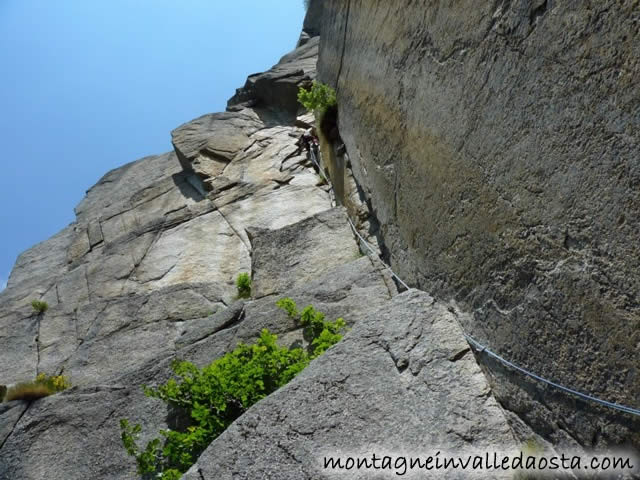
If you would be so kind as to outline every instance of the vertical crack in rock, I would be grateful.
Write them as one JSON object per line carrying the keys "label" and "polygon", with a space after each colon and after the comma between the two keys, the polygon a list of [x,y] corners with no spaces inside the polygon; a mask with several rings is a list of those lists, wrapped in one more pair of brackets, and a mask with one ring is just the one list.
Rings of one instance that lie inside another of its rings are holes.
{"label": "vertical crack in rock", "polygon": [[104,305],[101,309],[95,316],[91,322],[87,327],[85,332],[83,332],[83,338],[80,338],[80,344],[84,343],[85,340],[91,340],[92,338],[90,334],[103,313],[108,309],[111,304],[111,300],[107,300]]}
{"label": "vertical crack in rock", "polygon": [[88,303],[92,303],[92,293],[90,287],[88,276],[88,265],[84,265],[84,276],[87,290],[88,302]]}
{"label": "vertical crack in rock", "polygon": [[351,5],[351,0],[347,0],[347,12],[345,18],[345,24],[343,36],[343,40],[341,56],[338,70],[336,78],[336,93],[338,93],[339,87],[339,80],[342,70],[346,47],[346,42],[348,27],[349,17]]}
{"label": "vertical crack in rock", "polygon": [[[150,243],[146,248],[139,261],[137,263],[134,257],[132,259],[134,267],[126,279],[129,280],[137,273],[137,271],[140,266],[144,261],[150,251],[156,244],[159,240],[163,233],[166,221],[158,229],[155,236]],[[166,275],[168,271],[163,274],[161,278]],[[176,265],[174,265],[169,271]]]}
{"label": "vertical crack in rock", "polygon": [[538,22],[541,17],[546,13],[548,6],[548,0],[544,0],[543,3],[536,8],[532,10],[529,16],[529,22],[531,26],[535,26]]}
{"label": "vertical crack in rock", "polygon": [[75,347],[76,351],[79,346],[80,346],[82,342],[79,337],[78,323],[77,306],[72,313],[75,333]]}
{"label": "vertical crack in rock", "polygon": [[38,313],[37,318],[38,325],[37,326],[37,335],[35,340],[36,346],[37,361],[36,362],[36,377],[39,373],[40,369],[40,343],[41,327],[42,313]]}
{"label": "vertical crack in rock", "polygon": [[382,279],[388,291],[390,299],[397,295],[398,291],[393,278],[384,264],[380,259],[375,257],[371,252],[367,251],[366,255],[370,262]]}
{"label": "vertical crack in rock", "polygon": [[251,252],[251,248],[246,243],[240,234],[237,230],[226,217],[221,210],[217,205],[214,199],[212,202],[216,207],[217,210],[226,223],[229,227],[239,239],[249,253]]}
{"label": "vertical crack in rock", "polygon": [[29,409],[32,403],[28,403],[19,417],[14,424],[13,427],[0,446],[0,452],[1,452],[4,446],[9,439],[13,434],[17,426],[23,417],[27,412]]}

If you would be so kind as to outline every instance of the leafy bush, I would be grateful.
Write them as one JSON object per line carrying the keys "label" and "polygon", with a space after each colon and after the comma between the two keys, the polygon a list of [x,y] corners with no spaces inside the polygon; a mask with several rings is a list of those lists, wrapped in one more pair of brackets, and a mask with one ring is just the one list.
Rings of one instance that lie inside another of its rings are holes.
{"label": "leafy bush", "polygon": [[42,313],[46,312],[48,308],[48,304],[46,302],[37,300],[32,300],[31,304],[34,310],[38,313]]}
{"label": "leafy bush", "polygon": [[285,311],[291,318],[296,319],[299,317],[299,312],[298,312],[296,303],[290,298],[283,298],[275,302],[277,306]]}
{"label": "leafy bush", "polygon": [[298,101],[307,109],[321,115],[330,107],[335,106],[337,102],[336,93],[334,89],[327,85],[316,81],[314,81],[310,90],[301,87],[298,92]]}
{"label": "leafy bush", "polygon": [[49,376],[42,373],[37,376],[35,381],[31,382],[26,382],[17,384],[7,390],[5,399],[6,401],[21,400],[31,401],[57,393],[70,387],[71,385],[67,378],[61,375],[57,376]]}
{"label": "leafy bush", "polygon": [[249,298],[251,295],[251,279],[248,273],[240,273],[236,280],[236,285],[238,293],[238,298]]}
{"label": "leafy bush", "polygon": [[297,306],[293,300],[289,298],[284,298],[275,303],[281,308],[287,312],[289,316],[298,322],[304,328],[303,333],[304,338],[309,342],[309,348],[312,358],[319,356],[327,349],[339,341],[343,337],[338,333],[345,328],[345,322],[341,317],[332,322],[326,321],[323,313],[316,311],[314,307],[310,305],[304,308],[300,314],[298,311]]}
{"label": "leafy bush", "polygon": [[[254,404],[287,383],[308,365],[310,361],[342,337],[336,332],[345,321],[325,322],[323,315],[308,306],[305,310],[308,324],[316,327],[309,330],[309,335],[319,330],[320,336],[311,339],[314,350],[312,355],[300,348],[291,349],[277,345],[277,336],[263,329],[255,345],[239,344],[236,349],[201,369],[189,362],[175,361],[171,366],[176,377],[156,388],[143,387],[147,396],[161,399],[174,408],[189,414],[190,424],[183,431],[167,430],[160,432],[161,437],[151,440],[143,450],[137,444],[141,429],[140,425],[130,425],[127,419],[121,420],[121,437],[126,451],[136,458],[138,474],[166,480],[179,479],[182,473],[186,472],[205,448],[235,420]],[[277,303],[292,316],[298,318],[297,307],[291,299],[282,299]],[[318,325],[318,318],[324,324],[321,331]]]}

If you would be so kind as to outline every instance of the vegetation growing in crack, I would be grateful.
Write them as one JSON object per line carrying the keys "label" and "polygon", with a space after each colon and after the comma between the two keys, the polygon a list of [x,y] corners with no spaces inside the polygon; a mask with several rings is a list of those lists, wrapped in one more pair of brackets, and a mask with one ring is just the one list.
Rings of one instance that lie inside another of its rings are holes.
{"label": "vegetation growing in crack", "polygon": [[340,333],[345,327],[345,323],[344,319],[340,318],[332,322],[325,320],[325,316],[322,312],[318,312],[312,305],[305,307],[302,312],[298,312],[297,306],[293,300],[289,298],[284,298],[275,303],[287,313],[287,314],[304,328],[303,333],[304,338],[309,344],[309,353],[313,359],[320,355],[330,347],[339,341],[343,337]]}
{"label": "vegetation growing in crack", "polygon": [[251,287],[252,283],[249,274],[244,272],[239,274],[236,280],[237,294],[237,298],[250,298],[251,294]]}
{"label": "vegetation growing in crack", "polygon": [[164,480],[177,480],[186,472],[208,445],[251,406],[290,381],[314,359],[342,338],[340,332],[345,326],[344,320],[340,318],[332,322],[325,320],[325,315],[308,305],[300,313],[294,301],[285,297],[276,303],[303,328],[303,336],[309,343],[308,349],[280,347],[277,343],[277,336],[264,329],[255,344],[239,344],[234,350],[201,369],[187,361],[175,361],[171,366],[176,377],[156,388],[143,387],[147,396],[162,399],[177,411],[188,414],[190,424],[181,430],[164,430],[143,449],[138,446],[138,439],[141,432],[141,425],[131,425],[127,419],[121,419],[121,438],[127,453],[136,458],[138,473],[144,478],[158,478]]}
{"label": "vegetation growing in crack", "polygon": [[42,301],[38,300],[32,300],[31,305],[35,312],[39,313],[43,313],[47,311],[48,310],[48,306],[47,302]]}
{"label": "vegetation growing in crack", "polygon": [[297,97],[299,102],[308,110],[313,111],[319,119],[328,108],[336,106],[337,100],[336,93],[333,88],[325,84],[315,81],[314,81],[310,89],[300,88]]}
{"label": "vegetation growing in crack", "polygon": [[19,383],[8,389],[4,397],[5,401],[21,400],[30,401],[45,397],[65,390],[71,386],[67,377],[60,375],[48,376],[41,372],[36,378],[35,381]]}

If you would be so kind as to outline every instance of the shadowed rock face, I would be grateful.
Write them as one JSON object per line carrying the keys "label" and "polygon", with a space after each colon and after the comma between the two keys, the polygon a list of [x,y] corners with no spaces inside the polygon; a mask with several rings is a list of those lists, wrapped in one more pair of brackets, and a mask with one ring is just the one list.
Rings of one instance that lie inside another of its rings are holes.
{"label": "shadowed rock face", "polygon": [[280,117],[293,121],[300,107],[297,101],[297,94],[300,86],[309,85],[316,76],[316,63],[318,52],[319,37],[306,39],[297,49],[286,55],[269,71],[249,76],[244,87],[237,90],[235,95],[228,101],[227,110],[235,111],[243,106],[267,107],[277,112]]}
{"label": "shadowed rock face", "polygon": [[[370,197],[394,268],[408,281],[438,296],[457,299],[474,314],[464,327],[499,353],[547,378],[606,399],[638,407],[640,359],[640,259],[638,243],[640,204],[640,98],[637,91],[640,11],[635,0],[568,2],[539,0],[435,2],[431,1],[327,0],[322,18],[319,79],[337,87],[340,129],[360,185]],[[515,374],[498,370],[497,391],[503,403],[553,439],[568,438],[563,430],[583,444],[640,443],[637,423],[560,395],[542,406],[540,386],[519,385]]]}

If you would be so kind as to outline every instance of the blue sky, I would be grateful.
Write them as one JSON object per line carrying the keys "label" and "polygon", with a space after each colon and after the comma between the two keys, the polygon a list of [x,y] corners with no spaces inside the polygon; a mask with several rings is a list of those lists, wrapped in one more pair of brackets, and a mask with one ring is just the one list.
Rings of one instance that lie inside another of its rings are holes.
{"label": "blue sky", "polygon": [[304,16],[302,0],[255,1],[185,0],[0,0],[0,141],[0,290],[5,282],[18,254],[33,245],[48,238],[74,220],[73,209],[87,190],[108,170],[144,156],[170,151],[170,130],[202,114],[224,110],[226,101],[251,73],[265,71],[295,46]]}

